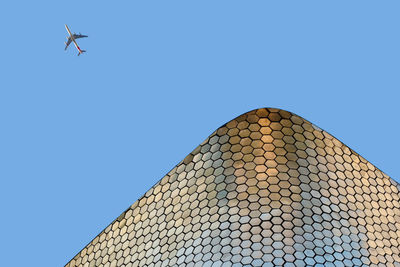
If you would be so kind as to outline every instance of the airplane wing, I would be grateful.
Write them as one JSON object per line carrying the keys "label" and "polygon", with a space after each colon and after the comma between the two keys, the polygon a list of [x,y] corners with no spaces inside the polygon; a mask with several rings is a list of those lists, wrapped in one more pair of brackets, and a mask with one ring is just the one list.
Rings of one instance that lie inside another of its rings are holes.
{"label": "airplane wing", "polygon": [[74,39],[75,39],[81,38],[88,37],[87,35],[77,34],[73,34]]}
{"label": "airplane wing", "polygon": [[66,46],[65,47],[65,51],[71,43],[72,39],[69,37],[67,41],[66,43],[65,41]]}

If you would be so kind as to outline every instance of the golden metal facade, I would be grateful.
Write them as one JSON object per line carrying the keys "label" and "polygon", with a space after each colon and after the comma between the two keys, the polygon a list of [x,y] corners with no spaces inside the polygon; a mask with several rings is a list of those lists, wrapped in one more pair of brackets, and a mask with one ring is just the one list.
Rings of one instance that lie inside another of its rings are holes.
{"label": "golden metal facade", "polygon": [[400,266],[400,218],[399,185],[356,153],[326,132],[300,117],[289,112],[276,109],[259,109],[247,113],[231,121],[216,131],[102,232],[65,266],[71,267],[76,266],[277,266],[368,266],[372,265],[391,266]]}

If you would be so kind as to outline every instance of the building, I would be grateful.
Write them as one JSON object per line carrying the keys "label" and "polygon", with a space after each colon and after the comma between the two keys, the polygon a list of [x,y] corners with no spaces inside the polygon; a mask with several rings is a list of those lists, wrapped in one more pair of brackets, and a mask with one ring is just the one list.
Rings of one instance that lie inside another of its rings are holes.
{"label": "building", "polygon": [[297,115],[279,109],[258,109],[239,116],[218,129],[102,232],[65,266],[79,266],[301,266],[400,266],[400,185],[337,139]]}

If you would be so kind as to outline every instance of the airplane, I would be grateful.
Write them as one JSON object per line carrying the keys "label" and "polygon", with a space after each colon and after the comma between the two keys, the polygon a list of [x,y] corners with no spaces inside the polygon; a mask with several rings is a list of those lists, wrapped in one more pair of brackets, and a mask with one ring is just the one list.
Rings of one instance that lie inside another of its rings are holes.
{"label": "airplane", "polygon": [[72,34],[67,25],[65,24],[66,29],[69,34],[69,37],[67,37],[67,42],[65,42],[66,45],[65,50],[67,49],[71,42],[73,42],[78,51],[79,51],[78,56],[83,53],[87,51],[85,50],[81,50],[77,43],[75,39],[81,38],[88,37],[87,35],[77,34]]}

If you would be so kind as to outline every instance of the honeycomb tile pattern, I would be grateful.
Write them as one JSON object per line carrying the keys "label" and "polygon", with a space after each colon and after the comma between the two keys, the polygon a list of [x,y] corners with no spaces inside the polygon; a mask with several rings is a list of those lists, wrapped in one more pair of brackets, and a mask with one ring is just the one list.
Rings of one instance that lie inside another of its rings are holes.
{"label": "honeycomb tile pattern", "polygon": [[112,223],[68,263],[67,267],[80,266],[262,266],[400,266],[400,185],[335,138],[297,115],[278,109],[265,108],[252,111],[240,116],[221,127],[216,131]]}

